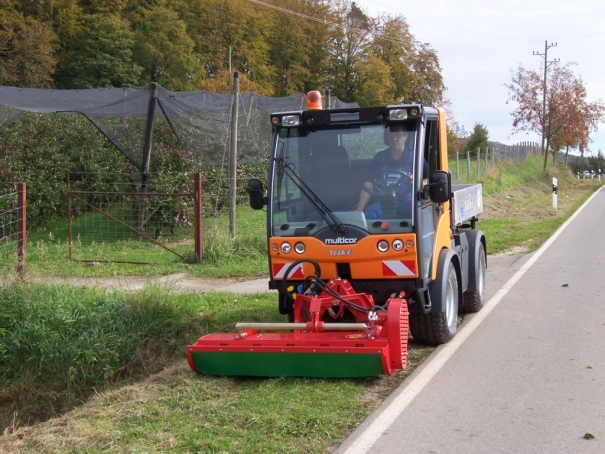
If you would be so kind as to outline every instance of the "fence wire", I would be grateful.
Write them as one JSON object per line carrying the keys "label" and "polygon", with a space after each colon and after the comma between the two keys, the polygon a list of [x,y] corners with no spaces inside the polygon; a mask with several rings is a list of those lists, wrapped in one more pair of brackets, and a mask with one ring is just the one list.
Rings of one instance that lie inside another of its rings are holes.
{"label": "fence wire", "polygon": [[[69,175],[70,223],[70,259],[75,261],[153,264],[184,261],[194,262],[195,229],[196,223],[193,194],[193,173],[172,173],[156,174],[147,181],[144,193],[139,173],[134,172],[130,174],[107,174],[103,181],[91,181],[92,174],[78,173]],[[228,180],[221,169],[201,171],[202,201],[201,219],[203,248],[212,249],[217,242],[222,244],[228,231],[229,207]],[[250,177],[266,178],[266,166],[256,164],[238,169],[236,211],[246,219],[238,230],[238,238],[265,232],[264,213],[254,214],[251,222],[248,215],[250,211],[246,188]]]}
{"label": "fence wire", "polygon": [[169,260],[194,261],[194,211],[192,174],[176,174],[152,179],[144,183],[137,174],[110,174],[106,181],[90,181],[85,174],[69,174],[70,220],[70,256],[71,260],[147,263]]}
{"label": "fence wire", "polygon": [[18,197],[19,195],[16,184],[8,183],[0,183],[0,275],[13,274],[18,270],[19,266],[18,246],[19,234],[19,214]]}
{"label": "fence wire", "polygon": [[520,162],[525,161],[529,156],[541,156],[541,149],[538,144],[530,142],[525,142],[514,145],[496,145],[456,154],[450,162],[450,171],[453,181],[457,184],[461,184],[475,182],[484,176],[486,172],[496,169],[498,165],[504,162],[513,161]]}

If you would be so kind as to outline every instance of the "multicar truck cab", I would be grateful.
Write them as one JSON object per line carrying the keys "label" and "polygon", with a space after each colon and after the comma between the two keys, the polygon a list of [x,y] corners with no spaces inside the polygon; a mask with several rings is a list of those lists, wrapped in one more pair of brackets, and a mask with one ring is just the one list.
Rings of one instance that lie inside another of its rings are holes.
{"label": "multicar truck cab", "polygon": [[[476,312],[483,306],[485,296],[486,238],[475,226],[482,209],[481,185],[452,186],[448,169],[445,110],[416,104],[330,110],[322,110],[319,92],[308,93],[308,110],[270,114],[273,132],[267,195],[260,180],[249,180],[250,205],[257,210],[266,208],[270,279],[269,288],[279,290],[278,309],[290,322],[281,324],[237,324],[238,333],[206,335],[188,349],[189,365],[199,372],[222,375],[359,376],[392,373],[406,365],[408,326],[415,341],[434,345],[448,342],[456,333],[458,312]],[[407,170],[382,165],[373,157],[392,142],[388,136],[396,123],[406,130]],[[371,197],[364,211],[358,207],[363,191]]]}

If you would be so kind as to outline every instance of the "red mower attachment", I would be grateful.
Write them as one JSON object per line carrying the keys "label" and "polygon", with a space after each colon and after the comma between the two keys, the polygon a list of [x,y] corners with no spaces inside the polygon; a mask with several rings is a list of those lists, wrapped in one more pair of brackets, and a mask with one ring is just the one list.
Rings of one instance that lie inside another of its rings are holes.
{"label": "red mower attachment", "polygon": [[328,282],[319,295],[297,295],[294,305],[294,323],[240,323],[236,325],[237,333],[215,333],[199,338],[195,344],[188,346],[187,358],[191,368],[197,372],[211,375],[246,376],[363,377],[384,374],[391,375],[406,366],[408,341],[408,312],[407,303],[402,294],[389,300],[384,306],[375,305],[372,296],[355,292],[347,280],[336,279]]}

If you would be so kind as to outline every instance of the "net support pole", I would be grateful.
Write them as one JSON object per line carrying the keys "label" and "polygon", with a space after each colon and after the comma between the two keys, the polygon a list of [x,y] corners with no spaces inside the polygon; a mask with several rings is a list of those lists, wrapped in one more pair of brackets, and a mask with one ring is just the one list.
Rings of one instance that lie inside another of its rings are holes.
{"label": "net support pole", "polygon": [[[150,85],[150,95],[147,112],[147,122],[145,134],[145,140],[143,152],[143,160],[141,172],[141,186],[140,190],[141,194],[145,194],[147,191],[147,182],[149,175],[150,160],[152,145],[154,123],[155,121],[155,111],[157,96],[157,83],[153,82]],[[146,196],[139,197],[138,222],[138,229],[141,233],[144,231],[146,202]]]}
{"label": "net support pole", "polygon": [[203,203],[202,196],[203,198],[202,187],[202,178],[200,172],[196,172],[194,175],[194,216],[195,220],[194,231],[195,237],[194,241],[195,253],[195,263],[201,263],[203,251],[202,240],[203,239],[202,232],[203,232],[202,225],[203,220],[202,211]]}
{"label": "net support pole", "polygon": [[67,196],[67,206],[68,238],[68,257],[69,261],[72,261],[72,221],[71,194],[70,171],[66,172]]}
{"label": "net support pole", "polygon": [[26,183],[22,182],[18,184],[18,226],[18,273],[21,279],[25,279],[26,245]]}
{"label": "net support pole", "polygon": [[229,222],[229,233],[232,240],[235,236],[235,225],[237,185],[236,175],[237,165],[237,141],[238,119],[239,91],[239,73],[234,71],[233,86],[233,106],[232,111],[230,151],[229,156],[229,191],[230,199]]}

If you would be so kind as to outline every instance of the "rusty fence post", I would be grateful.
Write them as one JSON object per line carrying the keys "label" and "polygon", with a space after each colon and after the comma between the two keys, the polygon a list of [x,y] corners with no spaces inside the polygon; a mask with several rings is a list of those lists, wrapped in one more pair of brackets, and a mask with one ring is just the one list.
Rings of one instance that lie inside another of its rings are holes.
{"label": "rusty fence post", "polygon": [[202,200],[203,195],[202,190],[202,177],[200,172],[196,172],[194,175],[194,217],[195,253],[195,263],[201,263],[203,251],[202,238],[203,240],[202,231],[202,223],[203,219],[202,212],[203,207]]}
{"label": "rusty fence post", "polygon": [[17,212],[18,222],[17,226],[18,230],[18,274],[24,281],[26,270],[26,219],[26,183],[18,183],[18,208]]}
{"label": "rusty fence post", "polygon": [[70,171],[66,172],[67,196],[67,205],[68,237],[68,257],[69,261],[72,261],[72,223],[71,192],[70,175]]}

